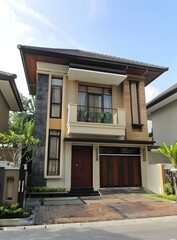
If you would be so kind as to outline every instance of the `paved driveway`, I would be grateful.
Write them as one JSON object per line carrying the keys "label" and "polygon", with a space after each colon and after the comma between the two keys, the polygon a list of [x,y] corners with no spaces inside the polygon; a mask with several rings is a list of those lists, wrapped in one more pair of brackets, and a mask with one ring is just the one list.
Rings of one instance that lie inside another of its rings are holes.
{"label": "paved driveway", "polygon": [[38,204],[35,208],[36,217],[35,224],[44,224],[67,223],[79,222],[100,221],[105,221],[126,219],[145,218],[149,217],[166,216],[170,216],[177,215],[177,204],[174,202],[156,200],[149,198],[147,194],[131,193],[127,193],[125,194],[121,193],[115,194],[109,194],[101,196],[76,197],[62,198],[47,198],[42,201],[42,205]]}

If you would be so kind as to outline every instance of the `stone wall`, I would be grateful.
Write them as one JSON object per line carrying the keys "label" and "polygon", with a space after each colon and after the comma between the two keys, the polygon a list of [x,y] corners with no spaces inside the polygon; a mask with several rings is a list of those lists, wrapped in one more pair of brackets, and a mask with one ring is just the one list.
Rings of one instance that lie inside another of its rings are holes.
{"label": "stone wall", "polygon": [[47,112],[48,93],[48,89],[49,75],[39,74],[38,77],[37,89],[36,98],[36,103],[35,122],[35,126],[34,133],[35,137],[40,139],[40,144],[33,150],[34,158],[32,161],[32,172],[30,181],[30,185],[35,186],[44,186],[46,185],[46,181],[44,178],[44,170],[45,152],[46,132]]}

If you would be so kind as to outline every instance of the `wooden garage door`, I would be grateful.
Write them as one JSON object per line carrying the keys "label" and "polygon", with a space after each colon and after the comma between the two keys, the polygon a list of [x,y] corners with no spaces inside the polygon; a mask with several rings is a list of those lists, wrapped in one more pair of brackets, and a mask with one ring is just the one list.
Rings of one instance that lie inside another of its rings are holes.
{"label": "wooden garage door", "polygon": [[100,187],[137,187],[141,186],[141,174],[140,157],[118,156],[101,156],[100,161]]}
{"label": "wooden garage door", "polygon": [[71,187],[74,188],[87,188],[92,187],[92,147],[90,146],[73,146],[72,149],[72,164],[71,183]]}

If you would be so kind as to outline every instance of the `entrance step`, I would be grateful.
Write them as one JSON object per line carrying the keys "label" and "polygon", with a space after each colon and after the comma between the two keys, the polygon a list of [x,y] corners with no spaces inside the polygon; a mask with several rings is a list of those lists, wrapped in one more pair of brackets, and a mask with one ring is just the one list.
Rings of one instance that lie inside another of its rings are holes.
{"label": "entrance step", "polygon": [[122,187],[118,188],[101,188],[99,191],[101,195],[111,194],[126,193],[150,193],[149,190],[146,189],[142,187]]}
{"label": "entrance step", "polygon": [[93,188],[71,188],[71,189],[69,193],[68,192],[69,196],[98,196],[100,195],[98,191],[94,191]]}

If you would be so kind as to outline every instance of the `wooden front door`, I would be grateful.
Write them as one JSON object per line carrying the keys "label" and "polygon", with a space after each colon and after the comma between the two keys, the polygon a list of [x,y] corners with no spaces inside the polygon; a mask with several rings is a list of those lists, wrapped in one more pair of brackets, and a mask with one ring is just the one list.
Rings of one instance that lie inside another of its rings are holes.
{"label": "wooden front door", "polygon": [[73,146],[72,149],[72,163],[71,182],[71,187],[74,188],[88,188],[92,187],[92,147],[90,146]]}
{"label": "wooden front door", "polygon": [[141,186],[141,174],[140,157],[117,156],[101,156],[100,163],[100,187],[137,187]]}

